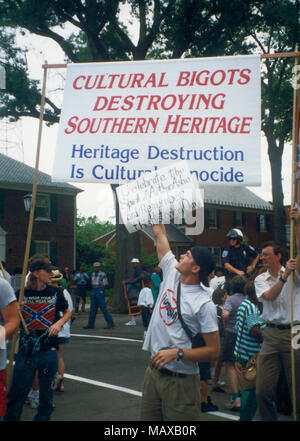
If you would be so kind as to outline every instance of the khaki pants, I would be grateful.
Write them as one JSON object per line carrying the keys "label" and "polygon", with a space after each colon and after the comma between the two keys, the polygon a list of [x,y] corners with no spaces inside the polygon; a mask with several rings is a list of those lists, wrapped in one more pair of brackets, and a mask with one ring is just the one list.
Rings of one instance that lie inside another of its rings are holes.
{"label": "khaki pants", "polygon": [[160,373],[154,368],[148,367],[145,374],[141,407],[141,421],[200,421],[200,379],[199,374],[191,375],[182,378],[167,376]]}
{"label": "khaki pants", "polygon": [[[263,345],[258,358],[258,366],[256,386],[256,392],[260,416],[263,421],[277,421],[276,402],[276,392],[281,366],[283,366],[286,377],[291,399],[292,399],[291,359],[291,332],[289,329],[285,330],[281,330],[277,328],[266,327],[263,331]],[[300,349],[294,350],[295,360],[296,397],[297,416],[297,420],[300,421]]]}

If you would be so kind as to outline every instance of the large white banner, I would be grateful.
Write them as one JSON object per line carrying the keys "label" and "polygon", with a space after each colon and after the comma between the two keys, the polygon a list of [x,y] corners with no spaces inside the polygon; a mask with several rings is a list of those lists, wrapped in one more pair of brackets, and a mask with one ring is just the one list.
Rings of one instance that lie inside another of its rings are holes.
{"label": "large white banner", "polygon": [[113,183],[121,184],[138,178],[145,174],[181,161],[187,162],[191,172],[201,186],[208,184],[253,186],[261,184],[260,117],[260,56],[255,56],[224,57],[174,60],[76,64],[68,65],[64,97],[52,177],[53,181]]}

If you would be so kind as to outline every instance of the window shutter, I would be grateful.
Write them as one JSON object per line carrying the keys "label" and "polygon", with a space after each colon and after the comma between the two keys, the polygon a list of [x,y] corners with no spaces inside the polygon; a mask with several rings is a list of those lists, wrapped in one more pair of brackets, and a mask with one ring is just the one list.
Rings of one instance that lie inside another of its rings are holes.
{"label": "window shutter", "polygon": [[53,194],[51,195],[50,196],[50,210],[51,220],[53,221],[57,221],[58,215],[58,206],[57,195]]}
{"label": "window shutter", "polygon": [[245,227],[246,227],[246,213],[244,212],[242,212],[242,226]]}
{"label": "window shutter", "polygon": [[5,192],[6,191],[2,190],[0,192],[0,217],[4,217],[5,207]]}
{"label": "window shutter", "polygon": [[222,214],[221,210],[216,210],[217,226],[218,229],[221,229],[222,227],[222,223],[221,214]]}
{"label": "window shutter", "polygon": [[29,257],[32,257],[35,253],[35,242],[33,241],[31,241],[29,255]]}
{"label": "window shutter", "polygon": [[207,228],[208,228],[209,225],[208,220],[209,219],[208,212],[208,208],[205,208],[204,211],[204,227]]}
{"label": "window shutter", "polygon": [[52,264],[53,265],[57,265],[57,242],[52,242],[51,240],[50,245],[50,260]]}
{"label": "window shutter", "polygon": [[256,216],[256,228],[257,232],[260,232],[260,216],[258,213]]}

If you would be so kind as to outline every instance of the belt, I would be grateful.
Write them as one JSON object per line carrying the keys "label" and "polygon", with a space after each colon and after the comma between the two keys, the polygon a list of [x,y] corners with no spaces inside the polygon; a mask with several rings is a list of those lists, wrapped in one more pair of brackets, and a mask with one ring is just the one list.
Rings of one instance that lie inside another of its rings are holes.
{"label": "belt", "polygon": [[291,328],[291,326],[289,325],[285,325],[281,324],[283,325],[279,324],[279,325],[272,323],[267,323],[267,326],[272,328],[276,328],[282,330],[292,329]]}
{"label": "belt", "polygon": [[174,377],[183,378],[187,377],[187,374],[180,373],[168,370],[169,369],[164,368],[158,369],[160,370],[155,369],[156,368],[151,365],[150,366],[151,368],[156,370],[161,374],[164,375]]}

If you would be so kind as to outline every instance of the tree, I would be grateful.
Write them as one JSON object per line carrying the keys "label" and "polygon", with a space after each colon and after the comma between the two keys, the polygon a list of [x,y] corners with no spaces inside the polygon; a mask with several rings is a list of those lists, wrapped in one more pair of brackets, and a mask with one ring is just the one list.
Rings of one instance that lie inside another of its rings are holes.
{"label": "tree", "polygon": [[111,251],[103,245],[99,245],[94,240],[98,238],[114,229],[114,225],[108,222],[100,222],[95,215],[87,218],[78,216],[76,224],[76,252],[77,260],[76,265],[77,269],[82,265],[90,274],[93,270],[93,264],[96,260],[101,262],[101,269],[106,273],[111,285],[113,281],[115,273],[115,253]]}
{"label": "tree", "polygon": [[[87,0],[4,0],[0,0],[0,45],[2,49],[0,60],[7,72],[7,87],[0,105],[0,116],[16,119],[25,115],[39,117],[40,92],[38,83],[29,79],[24,50],[15,45],[15,32],[19,30],[50,38],[58,44],[66,55],[66,60],[72,62],[89,61],[140,60],[147,58],[172,58],[243,54],[274,50],[293,50],[297,40],[298,12],[298,1],[286,0],[274,0],[258,1],[231,0],[230,5],[224,0]],[[281,228],[282,223],[280,215],[283,211],[283,201],[280,190],[281,182],[281,158],[284,144],[289,138],[291,131],[288,113],[290,99],[285,102],[281,97],[287,86],[287,60],[266,63],[267,70],[263,73],[263,127],[269,143],[269,152],[272,170],[273,196],[276,224],[276,237],[282,243],[284,237]],[[137,233],[128,236],[123,225],[119,225],[117,216],[116,232],[118,248],[116,260],[115,296],[114,304],[117,309],[122,303],[122,289],[121,280],[126,277],[130,258],[134,255],[140,257],[139,237]],[[51,125],[59,120],[60,109],[48,96],[46,101],[45,120]],[[130,34],[129,21],[136,21],[139,26],[138,40],[136,44]],[[73,26],[74,31],[65,39],[59,31],[68,24]],[[129,19],[122,21],[122,10],[125,6],[129,8]],[[281,115],[282,109],[285,104],[283,119]],[[283,70],[279,66],[286,66]]]}

